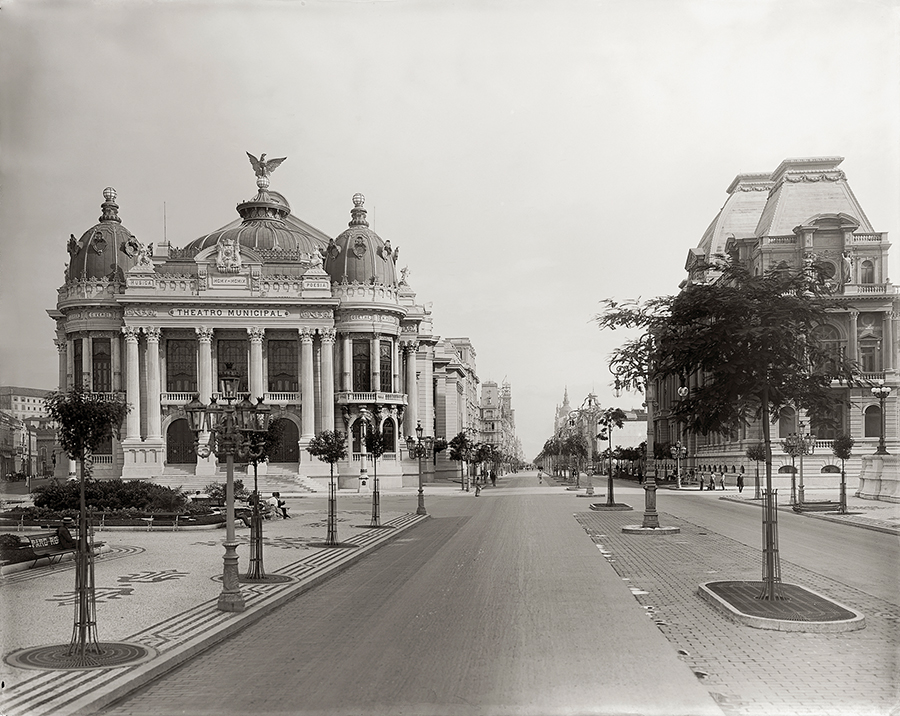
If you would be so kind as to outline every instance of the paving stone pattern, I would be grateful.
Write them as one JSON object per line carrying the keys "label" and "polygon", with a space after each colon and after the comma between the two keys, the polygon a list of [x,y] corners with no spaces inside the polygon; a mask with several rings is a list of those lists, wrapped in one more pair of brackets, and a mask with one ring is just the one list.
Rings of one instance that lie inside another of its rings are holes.
{"label": "paving stone pattern", "polygon": [[621,532],[622,526],[634,523],[634,514],[607,512],[576,513],[575,516],[651,618],[729,716],[883,716],[900,714],[897,688],[900,634],[900,607],[781,559],[783,581],[802,585],[864,613],[867,627],[855,632],[820,634],[762,630],[734,623],[708,605],[697,593],[698,584],[716,580],[760,580],[762,552],[669,515],[661,515],[660,523],[681,527],[681,534],[669,536],[627,535]]}

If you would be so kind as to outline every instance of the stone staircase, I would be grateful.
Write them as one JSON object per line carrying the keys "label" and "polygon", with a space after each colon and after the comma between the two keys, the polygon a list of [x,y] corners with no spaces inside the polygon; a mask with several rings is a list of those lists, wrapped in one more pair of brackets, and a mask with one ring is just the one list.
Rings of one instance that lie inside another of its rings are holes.
{"label": "stone staircase", "polygon": [[[269,464],[264,468],[265,474],[259,474],[257,482],[261,494],[267,495],[275,491],[283,493],[315,493],[320,487],[314,480],[298,474],[296,466],[288,464]],[[175,489],[179,488],[191,493],[204,491],[207,484],[215,482],[225,483],[226,473],[224,466],[220,466],[218,471],[212,475],[194,475],[192,466],[166,466],[162,475],[156,476],[151,480],[155,483]],[[248,471],[243,465],[235,466],[235,479],[243,482],[245,488],[253,489],[253,470],[251,465]]]}

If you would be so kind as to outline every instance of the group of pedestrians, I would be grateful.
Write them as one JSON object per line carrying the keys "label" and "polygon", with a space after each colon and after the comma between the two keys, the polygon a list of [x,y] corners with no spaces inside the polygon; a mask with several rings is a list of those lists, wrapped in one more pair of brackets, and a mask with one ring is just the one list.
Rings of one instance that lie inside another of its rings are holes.
{"label": "group of pedestrians", "polygon": [[[699,474],[699,490],[713,490],[717,488],[725,491],[725,475],[724,471],[713,472],[709,473],[708,477],[701,471]],[[742,492],[744,485],[744,477],[743,473],[738,473],[736,479],[736,485],[739,492]]]}

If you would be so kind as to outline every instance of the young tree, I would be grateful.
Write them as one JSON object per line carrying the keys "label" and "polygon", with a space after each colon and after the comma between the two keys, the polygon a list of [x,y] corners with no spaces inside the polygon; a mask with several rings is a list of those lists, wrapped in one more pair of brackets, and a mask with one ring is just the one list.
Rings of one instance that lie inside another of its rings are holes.
{"label": "young tree", "polygon": [[615,506],[613,479],[613,461],[612,432],[613,428],[622,428],[627,415],[619,408],[608,407],[598,416],[598,422],[602,427],[602,431],[598,438],[608,440],[609,471],[608,474],[607,501],[606,505],[609,507]]}
{"label": "young tree", "polygon": [[841,514],[846,514],[847,510],[846,501],[845,462],[851,455],[852,449],[855,442],[853,438],[845,434],[836,437],[833,442],[832,447],[833,454],[841,460],[840,510]]}
{"label": "young tree", "polygon": [[[735,261],[715,261],[704,268],[717,272],[718,278],[702,283],[689,283],[676,297],[663,297],[644,303],[621,304],[606,300],[606,310],[595,318],[601,328],[637,328],[643,332],[614,352],[610,363],[618,387],[642,390],[649,381],[668,378],[683,380],[694,373],[701,377],[700,385],[673,406],[673,416],[694,432],[727,434],[753,418],[760,420],[766,452],[766,486],[771,498],[771,454],[770,415],[777,415],[782,407],[795,405],[817,416],[829,415],[835,404],[830,386],[833,380],[852,381],[852,365],[841,357],[828,353],[815,341],[814,329],[827,322],[829,308],[835,304],[829,293],[824,266],[811,260],[796,270],[781,264],[757,276]],[[775,599],[777,548],[775,544],[774,503],[766,502],[766,586],[764,598]]]}
{"label": "young tree", "polygon": [[384,435],[377,423],[372,423],[367,427],[365,441],[367,454],[371,455],[373,466],[373,494],[372,513],[370,527],[381,527],[380,520],[380,495],[378,483],[377,468],[378,459],[385,453],[386,447]]}
{"label": "young tree", "polygon": [[[284,429],[284,418],[270,421],[268,429],[264,434],[254,433],[251,438],[251,443],[247,461],[253,466],[254,484],[251,524],[250,557],[247,579],[265,579],[263,556],[263,517],[260,511],[260,505],[261,499],[258,488],[258,465],[268,461],[280,445]],[[234,487],[236,497],[238,493],[236,481]]]}
{"label": "young tree", "polygon": [[465,467],[470,459],[473,447],[473,443],[469,438],[465,431],[461,431],[449,441],[448,446],[449,450],[448,455],[451,460],[460,461],[461,473],[461,481],[464,490],[468,491],[469,489],[467,474],[464,474]]}
{"label": "young tree", "polygon": [[334,476],[334,465],[347,456],[347,447],[344,432],[326,430],[313,437],[307,449],[310,454],[320,460],[329,464],[330,470],[329,495],[328,501],[329,505],[327,535],[325,545],[330,546],[335,546],[339,544],[337,540],[336,513],[336,488]]}
{"label": "young tree", "polygon": [[754,499],[761,499],[761,493],[759,463],[764,462],[767,460],[766,446],[764,442],[759,442],[747,448],[746,453],[747,458],[756,462],[755,479],[755,492]]}
{"label": "young tree", "polygon": [[89,544],[85,496],[86,464],[92,453],[103,441],[112,436],[119,438],[121,424],[130,408],[123,400],[76,388],[72,391],[51,393],[44,399],[48,415],[57,427],[57,440],[69,458],[77,461],[80,465],[79,532],[75,557],[75,585],[76,599],[75,622],[68,654],[85,665],[92,663],[90,654],[98,655],[100,651],[96,622],[96,604],[94,588],[94,556]]}

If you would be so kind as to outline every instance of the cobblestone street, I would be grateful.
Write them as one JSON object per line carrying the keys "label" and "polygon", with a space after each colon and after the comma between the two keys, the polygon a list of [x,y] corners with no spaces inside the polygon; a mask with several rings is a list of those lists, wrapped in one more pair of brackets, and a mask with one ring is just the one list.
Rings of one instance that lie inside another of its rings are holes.
{"label": "cobblestone street", "polygon": [[578,520],[654,622],[692,668],[727,714],[746,716],[885,716],[897,705],[898,639],[900,635],[900,607],[783,560],[781,564],[783,581],[802,585],[864,613],[867,627],[859,631],[834,634],[797,633],[755,629],[731,622],[704,602],[696,593],[699,583],[731,579],[760,580],[761,552],[666,514],[660,521],[681,528],[681,534],[666,537],[621,534],[621,526],[637,522],[635,513],[593,512],[575,514]]}

